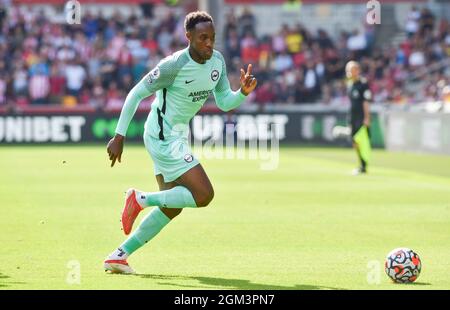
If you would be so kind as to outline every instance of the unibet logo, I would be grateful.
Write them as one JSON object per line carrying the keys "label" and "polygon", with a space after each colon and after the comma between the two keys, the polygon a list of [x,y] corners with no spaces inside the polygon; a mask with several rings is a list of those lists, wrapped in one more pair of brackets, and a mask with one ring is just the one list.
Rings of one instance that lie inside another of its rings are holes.
{"label": "unibet logo", "polygon": [[9,117],[0,117],[0,141],[11,142],[79,142],[82,138],[82,128],[86,122],[85,116],[53,116],[49,117],[45,116],[24,116]]}
{"label": "unibet logo", "polygon": [[195,139],[203,141],[204,140],[211,139],[216,140],[223,139],[225,125],[231,131],[236,131],[237,138],[244,141],[249,140],[254,140],[267,141],[274,137],[278,140],[282,140],[286,138],[286,126],[289,120],[288,115],[284,114],[262,115],[254,115],[242,114],[237,116],[237,120],[236,125],[232,125],[229,127],[225,124],[223,115],[197,115],[193,118],[192,127],[192,132]]}

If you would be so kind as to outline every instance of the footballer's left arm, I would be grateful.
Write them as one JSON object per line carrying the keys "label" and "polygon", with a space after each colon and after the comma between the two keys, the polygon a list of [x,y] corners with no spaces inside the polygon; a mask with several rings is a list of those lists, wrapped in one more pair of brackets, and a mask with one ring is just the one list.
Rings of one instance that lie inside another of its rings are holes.
{"label": "footballer's left arm", "polygon": [[363,99],[364,97],[363,106],[363,111],[364,115],[363,124],[367,127],[369,127],[371,122],[370,109],[370,102],[372,99],[372,94],[367,84],[363,92]]}
{"label": "footballer's left arm", "polygon": [[248,95],[248,94],[254,90],[257,84],[256,78],[251,75],[252,65],[249,65],[246,74],[242,68],[240,82],[241,86],[240,90],[236,91],[235,92],[231,90],[229,81],[227,77],[226,68],[223,60],[223,67],[221,76],[219,81],[214,91],[214,96],[216,100],[217,105],[221,110],[226,112],[239,107]]}
{"label": "footballer's left arm", "polygon": [[370,127],[371,120],[370,111],[370,105],[368,101],[364,101],[363,103],[363,107],[364,115],[363,123],[366,127]]}

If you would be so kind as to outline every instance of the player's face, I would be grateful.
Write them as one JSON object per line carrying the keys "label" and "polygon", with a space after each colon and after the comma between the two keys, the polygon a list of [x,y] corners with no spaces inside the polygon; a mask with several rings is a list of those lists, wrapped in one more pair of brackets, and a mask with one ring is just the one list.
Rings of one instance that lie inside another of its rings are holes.
{"label": "player's face", "polygon": [[214,25],[210,22],[204,22],[196,25],[194,30],[187,33],[188,38],[191,46],[200,58],[204,60],[208,60],[212,57],[213,53],[213,49],[215,44],[215,32]]}
{"label": "player's face", "polygon": [[349,79],[357,79],[359,77],[360,69],[359,71],[359,66],[355,64],[347,66],[346,70],[346,74]]}

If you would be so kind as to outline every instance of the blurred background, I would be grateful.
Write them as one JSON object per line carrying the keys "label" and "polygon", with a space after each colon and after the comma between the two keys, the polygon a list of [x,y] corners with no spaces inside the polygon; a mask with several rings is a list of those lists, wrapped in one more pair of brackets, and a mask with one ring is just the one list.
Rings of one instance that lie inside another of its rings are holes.
{"label": "blurred background", "polygon": [[[183,25],[185,14],[198,9],[207,10],[215,19],[217,35],[216,48],[223,53],[227,62],[228,75],[233,89],[239,89],[239,69],[252,62],[259,83],[257,89],[236,113],[224,115],[216,108],[212,97],[205,105],[200,116],[194,119],[193,134],[195,139],[208,140],[208,127],[215,126],[217,132],[223,131],[226,122],[242,123],[242,114],[251,115],[255,132],[261,122],[272,132],[270,124],[275,124],[277,137],[283,142],[296,142],[328,145],[345,144],[331,135],[333,126],[345,124],[349,104],[344,68],[347,60],[359,60],[373,94],[373,141],[374,147],[450,154],[450,1],[428,0],[383,0],[378,7],[371,1],[345,0],[306,0],[300,1],[258,0],[126,0],[79,1],[78,7],[64,0],[1,0],[0,8],[0,143],[66,142],[103,141],[114,133],[115,123],[128,91],[153,67],[164,57],[187,46]],[[151,97],[144,100],[130,129],[130,139],[141,140],[141,128],[149,109]],[[367,23],[374,12],[379,14],[379,23]],[[262,121],[261,114],[272,116]]]}

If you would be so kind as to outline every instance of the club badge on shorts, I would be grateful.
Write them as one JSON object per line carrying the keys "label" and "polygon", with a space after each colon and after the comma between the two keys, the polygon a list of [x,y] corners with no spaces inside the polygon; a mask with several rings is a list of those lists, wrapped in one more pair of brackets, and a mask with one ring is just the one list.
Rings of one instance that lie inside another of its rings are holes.
{"label": "club badge on shorts", "polygon": [[193,160],[193,156],[190,154],[186,154],[184,157],[184,159],[187,163],[191,163]]}

